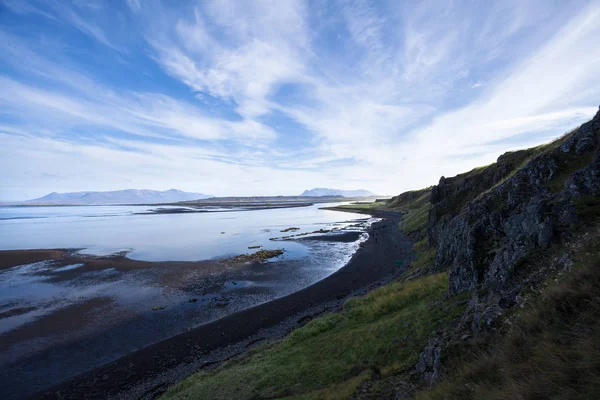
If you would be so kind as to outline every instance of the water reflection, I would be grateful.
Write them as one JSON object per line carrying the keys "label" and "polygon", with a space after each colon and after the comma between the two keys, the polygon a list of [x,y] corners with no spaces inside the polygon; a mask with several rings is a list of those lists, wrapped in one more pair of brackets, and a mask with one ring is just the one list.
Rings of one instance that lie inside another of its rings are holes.
{"label": "water reflection", "polygon": [[[103,255],[129,250],[129,258],[150,261],[193,261],[249,252],[248,247],[259,246],[266,249],[285,248],[287,257],[307,257],[307,247],[295,242],[275,242],[270,239],[288,235],[279,231],[292,227],[300,228],[295,234],[308,233],[331,226],[342,227],[365,218],[359,214],[341,214],[337,212],[319,209],[324,204],[306,207],[268,210],[147,215],[143,213],[157,207],[134,206],[62,207],[0,207],[0,249],[67,248],[84,248],[83,253]],[[348,222],[339,223],[341,219]]]}

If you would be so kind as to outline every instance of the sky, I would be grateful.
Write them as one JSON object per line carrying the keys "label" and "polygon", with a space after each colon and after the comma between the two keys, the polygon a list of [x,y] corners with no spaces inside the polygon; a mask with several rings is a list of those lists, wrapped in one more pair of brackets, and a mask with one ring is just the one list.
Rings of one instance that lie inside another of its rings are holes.
{"label": "sky", "polygon": [[39,197],[51,192],[119,190],[129,188],[165,190],[171,188],[217,195],[296,195],[309,188],[367,189],[384,196],[436,184],[441,176],[451,176],[495,161],[501,153],[551,141],[594,116],[600,102],[600,0],[573,1],[414,1],[228,0],[178,1],[130,0],[46,1],[2,0],[0,4],[0,199],[11,201]]}

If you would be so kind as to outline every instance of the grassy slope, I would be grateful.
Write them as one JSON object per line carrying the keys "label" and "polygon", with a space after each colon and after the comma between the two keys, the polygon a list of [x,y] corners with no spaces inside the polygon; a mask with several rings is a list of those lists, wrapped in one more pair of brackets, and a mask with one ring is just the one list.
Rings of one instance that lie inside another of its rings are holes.
{"label": "grassy slope", "polygon": [[431,205],[429,199],[431,191],[429,188],[414,192],[415,196],[411,198],[407,198],[402,201],[391,201],[389,205],[390,209],[401,212],[403,215],[402,221],[400,223],[401,229],[406,233],[418,237],[425,237],[428,219],[428,215]]}
{"label": "grassy slope", "polygon": [[[464,309],[456,299],[440,301],[447,288],[447,276],[443,273],[407,283],[393,283],[372,292],[365,297],[348,300],[342,312],[321,317],[296,330],[285,340],[256,349],[242,359],[228,363],[212,371],[197,373],[174,387],[166,394],[165,399],[247,399],[288,397],[306,399],[330,399],[347,398],[363,380],[371,378],[373,373],[385,376],[412,365],[417,359],[428,338],[439,324],[456,317]],[[436,307],[431,307],[433,302],[437,302]]]}
{"label": "grassy slope", "polygon": [[[344,399],[351,395],[362,382],[375,376],[386,377],[411,367],[416,361],[432,332],[441,324],[457,317],[464,309],[463,297],[441,300],[447,289],[447,275],[443,273],[408,282],[395,282],[371,292],[366,296],[349,300],[342,312],[321,317],[296,330],[287,338],[279,342],[252,350],[241,359],[223,365],[212,371],[197,373],[170,389],[164,399],[249,399],[272,398],[315,399]],[[394,209],[405,213],[405,220],[414,232],[423,232],[427,219],[422,217],[423,209],[428,206],[428,190],[418,196],[395,204]],[[383,204],[352,205],[347,207],[357,206],[361,209],[381,208]],[[422,246],[417,248],[417,259],[423,265]]]}
{"label": "grassy slope", "polygon": [[[504,334],[486,338],[479,343],[471,343],[450,357],[447,370],[452,371],[441,383],[416,395],[419,400],[482,399],[600,399],[600,233],[596,230],[592,235],[584,236],[576,250],[577,257],[570,273],[550,279],[545,290],[533,299],[524,311],[517,311],[507,322]],[[548,262],[545,257],[541,262]]]}

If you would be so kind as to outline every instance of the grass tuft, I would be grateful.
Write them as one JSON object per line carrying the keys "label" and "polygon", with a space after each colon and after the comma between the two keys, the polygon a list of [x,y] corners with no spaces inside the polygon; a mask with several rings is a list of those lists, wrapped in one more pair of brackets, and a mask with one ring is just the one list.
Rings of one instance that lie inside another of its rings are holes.
{"label": "grass tuft", "polygon": [[418,269],[425,271],[429,270],[433,265],[435,260],[436,254],[436,249],[430,246],[427,237],[414,244],[413,249],[416,256],[415,260],[411,264],[411,268],[408,272],[412,272]]}
{"label": "grass tuft", "polygon": [[405,217],[401,223],[401,227],[404,232],[409,233],[421,231],[425,229],[428,223],[429,211],[431,208],[431,204],[428,197],[420,201],[415,203],[414,207],[410,209]]}

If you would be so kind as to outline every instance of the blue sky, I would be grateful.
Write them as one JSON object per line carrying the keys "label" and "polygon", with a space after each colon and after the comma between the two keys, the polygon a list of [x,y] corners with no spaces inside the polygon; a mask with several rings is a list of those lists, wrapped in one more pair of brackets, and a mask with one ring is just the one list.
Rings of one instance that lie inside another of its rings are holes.
{"label": "blue sky", "polygon": [[546,142],[594,116],[600,100],[600,1],[294,1],[142,1],[43,1],[3,0],[0,9],[0,200],[15,200],[38,197],[52,191],[116,190],[125,188],[178,189],[222,195],[297,194],[311,187],[364,188],[382,194],[393,194],[434,184],[441,175],[450,176],[493,161],[503,152]]}

